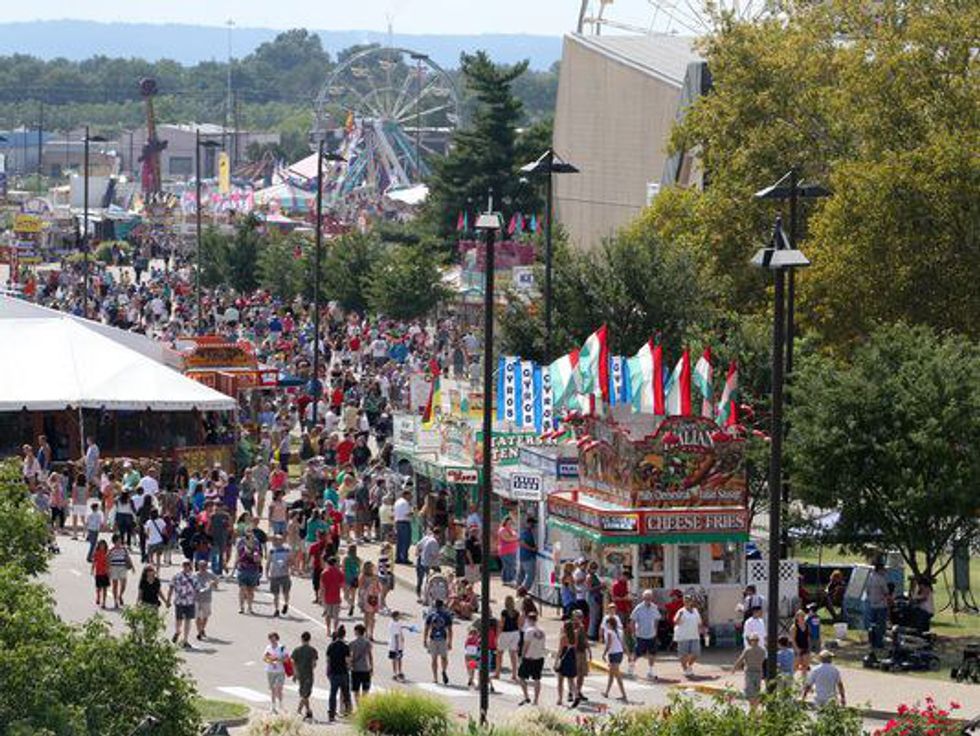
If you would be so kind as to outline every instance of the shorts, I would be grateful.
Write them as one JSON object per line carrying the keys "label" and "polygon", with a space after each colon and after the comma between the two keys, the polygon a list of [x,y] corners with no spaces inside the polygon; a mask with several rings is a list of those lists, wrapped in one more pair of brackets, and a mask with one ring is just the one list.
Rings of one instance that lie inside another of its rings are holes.
{"label": "shorts", "polygon": [[448,642],[444,638],[439,640],[429,640],[427,650],[432,657],[448,657]]}
{"label": "shorts", "polygon": [[300,698],[308,699],[311,696],[314,682],[313,678],[304,678],[300,677],[298,680],[298,692]]}
{"label": "shorts", "polygon": [[394,661],[398,661],[402,659],[403,655],[403,650],[388,650],[388,659]]}
{"label": "shorts", "polygon": [[609,664],[614,665],[619,665],[623,660],[624,656],[624,652],[619,652],[615,653],[610,653],[608,656],[608,660]]}
{"label": "shorts", "polygon": [[498,649],[502,652],[514,652],[518,651],[520,643],[520,631],[509,631],[500,633],[498,637]]}
{"label": "shorts", "polygon": [[72,515],[83,518],[87,516],[89,510],[87,506],[83,504],[84,505],[72,505]]}
{"label": "shorts", "polygon": [[323,615],[326,620],[339,618],[340,608],[340,604],[333,603],[323,604]]}
{"label": "shorts", "polygon": [[590,666],[589,658],[587,657],[585,652],[576,652],[576,675],[579,677],[584,677],[588,675]]}
{"label": "shorts", "polygon": [[273,688],[283,688],[285,681],[285,674],[282,670],[278,672],[267,672],[267,678],[270,689]]}
{"label": "shorts", "polygon": [[158,544],[150,545],[147,550],[147,554],[150,556],[157,554],[161,554],[168,546],[164,543],[160,543]]}
{"label": "shorts", "polygon": [[542,676],[544,659],[522,659],[518,669],[518,678],[522,680],[531,680],[540,681]]}
{"label": "shorts", "polygon": [[110,567],[109,578],[112,581],[123,581],[127,580],[129,571],[127,567],[114,566]]}
{"label": "shorts", "polygon": [[759,697],[761,690],[762,672],[747,672],[745,673],[744,692],[746,699],[754,699]]}
{"label": "shorts", "polygon": [[239,570],[237,576],[237,580],[240,586],[244,587],[253,588],[258,587],[260,579],[260,575],[259,571],[253,570]]}
{"label": "shorts", "polygon": [[372,673],[370,671],[366,672],[351,672],[351,692],[356,693],[362,692],[367,693],[370,691]]}
{"label": "shorts", "polygon": [[651,656],[656,653],[656,638],[636,638],[635,653],[637,657]]}
{"label": "shorts", "polygon": [[196,618],[203,620],[211,618],[212,613],[212,601],[208,600],[207,601],[199,600],[196,604]]}
{"label": "shorts", "polygon": [[95,577],[95,585],[97,589],[104,589],[109,587],[110,580],[109,575],[97,574]]}
{"label": "shorts", "polygon": [[699,656],[701,652],[701,644],[699,639],[693,639],[689,640],[676,641],[678,656]]}
{"label": "shorts", "polygon": [[270,525],[273,535],[285,535],[287,530],[287,521],[272,521]]}
{"label": "shorts", "polygon": [[195,618],[195,604],[185,605],[176,604],[174,607],[177,621],[192,620]]}
{"label": "shorts", "polygon": [[270,578],[269,582],[270,588],[270,592],[274,595],[278,595],[281,593],[286,595],[290,592],[292,579],[288,576],[278,577]]}

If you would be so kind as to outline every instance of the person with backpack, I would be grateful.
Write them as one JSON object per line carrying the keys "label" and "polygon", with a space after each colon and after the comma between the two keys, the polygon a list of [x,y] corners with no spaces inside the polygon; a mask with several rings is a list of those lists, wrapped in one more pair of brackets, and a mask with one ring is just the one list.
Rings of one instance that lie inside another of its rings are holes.
{"label": "person with backpack", "polygon": [[441,659],[442,671],[442,681],[444,685],[449,685],[448,670],[448,654],[452,649],[452,615],[446,610],[444,601],[436,599],[434,609],[426,616],[423,634],[423,644],[430,654],[433,683],[438,683],[438,666]]}

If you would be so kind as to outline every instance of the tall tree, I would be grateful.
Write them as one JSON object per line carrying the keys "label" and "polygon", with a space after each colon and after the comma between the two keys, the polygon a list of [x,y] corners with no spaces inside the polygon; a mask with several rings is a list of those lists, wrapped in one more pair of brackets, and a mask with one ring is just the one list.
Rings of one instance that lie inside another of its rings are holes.
{"label": "tall tree", "polygon": [[788,438],[791,477],[804,502],[842,512],[835,534],[841,539],[874,544],[899,551],[912,573],[934,576],[949,563],[952,543],[973,539],[978,527],[976,490],[980,483],[980,348],[963,337],[939,336],[927,328],[896,325],[876,329],[847,362],[815,354],[805,359],[794,380],[789,417],[793,428]]}
{"label": "tall tree", "polygon": [[389,244],[372,267],[368,285],[368,303],[374,313],[396,319],[413,319],[426,316],[447,296],[447,290],[442,286],[438,249],[430,244],[419,243],[415,244]]}
{"label": "tall tree", "polygon": [[511,66],[493,64],[486,52],[480,51],[473,55],[461,54],[461,68],[466,89],[475,96],[477,104],[469,124],[455,133],[452,148],[447,156],[434,162],[434,170],[429,182],[430,192],[426,207],[428,217],[441,235],[450,236],[454,231],[458,212],[485,209],[488,191],[493,190],[496,209],[505,209],[502,203],[508,203],[512,210],[520,209],[530,194],[528,188],[520,185],[516,167],[525,162],[516,160],[517,129],[522,117],[522,103],[513,95],[512,84],[528,67],[527,61]]}

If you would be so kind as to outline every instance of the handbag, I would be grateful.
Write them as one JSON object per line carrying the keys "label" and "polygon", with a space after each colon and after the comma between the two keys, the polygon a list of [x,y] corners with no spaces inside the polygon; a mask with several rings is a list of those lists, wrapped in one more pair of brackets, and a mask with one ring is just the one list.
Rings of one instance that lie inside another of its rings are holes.
{"label": "handbag", "polygon": [[285,654],[282,660],[284,671],[285,676],[290,678],[294,676],[295,670],[294,664],[292,659],[290,655]]}

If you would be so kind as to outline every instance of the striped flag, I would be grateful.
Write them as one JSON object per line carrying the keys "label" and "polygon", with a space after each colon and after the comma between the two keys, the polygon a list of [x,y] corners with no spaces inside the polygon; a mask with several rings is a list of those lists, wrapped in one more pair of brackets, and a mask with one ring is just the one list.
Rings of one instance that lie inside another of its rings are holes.
{"label": "striped flag", "polygon": [[579,352],[579,358],[577,374],[578,378],[578,392],[587,394],[600,395],[605,402],[609,400],[608,356],[607,325],[603,325],[590,335]]}
{"label": "striped flag", "polygon": [[650,340],[639,349],[636,355],[627,360],[628,369],[630,400],[635,411],[641,413],[652,413],[659,416],[664,416],[664,403],[662,347]]}
{"label": "striped flag", "polygon": [[717,409],[717,423],[725,428],[738,424],[738,411],[737,407],[738,389],[738,370],[736,360],[731,360],[725,384]]}
{"label": "striped flag", "polygon": [[702,355],[698,360],[694,370],[693,381],[702,395],[701,416],[713,419],[714,413],[712,380],[713,378],[713,369],[711,363],[710,347],[706,347]]}
{"label": "striped flag", "polygon": [[691,370],[689,349],[685,349],[673,372],[670,377],[666,391],[666,414],[671,415],[690,416],[691,412]]}
{"label": "striped flag", "polygon": [[569,407],[572,397],[576,395],[575,378],[580,358],[578,349],[557,359],[548,366],[551,389],[552,403],[554,408]]}

